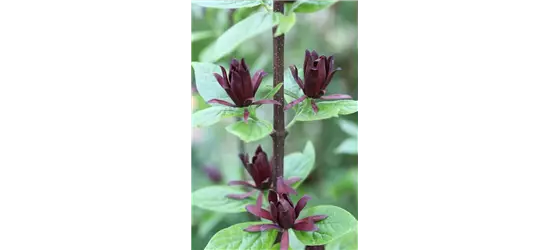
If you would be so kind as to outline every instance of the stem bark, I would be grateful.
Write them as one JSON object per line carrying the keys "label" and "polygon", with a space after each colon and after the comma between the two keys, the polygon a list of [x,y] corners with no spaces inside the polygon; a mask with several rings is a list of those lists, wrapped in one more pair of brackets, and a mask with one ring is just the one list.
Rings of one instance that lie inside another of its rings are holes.
{"label": "stem bark", "polygon": [[[273,164],[272,173],[275,178],[279,177],[283,177],[284,173],[283,158],[284,160],[284,147],[286,134],[285,123],[284,106],[282,105],[273,105],[273,111],[274,131],[271,135],[273,142]],[[276,26],[272,28],[273,40],[273,86],[283,83],[284,77],[284,34],[276,37],[275,34],[277,28]],[[274,99],[284,105],[284,85],[283,84],[279,91],[274,95]],[[284,2],[280,1],[274,1],[273,11],[275,12],[284,13]],[[276,179],[273,180],[273,185],[276,190]]]}

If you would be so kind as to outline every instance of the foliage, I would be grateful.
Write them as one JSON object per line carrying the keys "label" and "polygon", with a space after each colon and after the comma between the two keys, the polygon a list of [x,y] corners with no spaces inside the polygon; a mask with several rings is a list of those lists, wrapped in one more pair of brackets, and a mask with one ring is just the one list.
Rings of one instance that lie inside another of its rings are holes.
{"label": "foliage", "polygon": [[[286,13],[273,13],[271,0],[205,0],[193,1],[192,68],[194,73],[193,84],[198,93],[193,96],[193,145],[192,174],[193,236],[192,249],[280,249],[280,243],[275,243],[277,231],[247,232],[243,230],[253,225],[264,224],[264,221],[250,221],[244,208],[254,203],[261,191],[241,200],[228,198],[229,194],[242,194],[250,190],[226,185],[228,181],[250,179],[237,156],[240,151],[238,140],[243,141],[243,152],[248,153],[259,144],[269,153],[271,148],[269,134],[273,133],[272,118],[272,105],[251,106],[247,109],[205,104],[210,99],[231,100],[212,74],[222,74],[220,66],[225,66],[231,57],[244,58],[253,63],[250,70],[262,69],[269,73],[255,94],[255,100],[271,99],[283,84],[273,88],[271,63],[272,59],[272,36],[286,35],[285,62],[301,66],[303,53],[307,47],[337,55],[336,65],[344,69],[334,77],[326,93],[348,93],[355,97],[351,100],[317,100],[318,112],[313,112],[312,99],[308,98],[285,112],[289,135],[286,140],[286,153],[284,160],[284,178],[299,177],[299,181],[290,185],[302,196],[303,192],[313,197],[298,218],[303,218],[309,215],[329,215],[326,219],[314,223],[319,229],[313,232],[289,230],[289,249],[304,249],[305,245],[325,244],[327,249],[358,249],[357,242],[356,178],[357,130],[356,122],[358,107],[356,99],[357,74],[356,61],[356,2],[339,2],[328,0],[300,0],[286,4]],[[304,95],[285,64],[284,99],[288,103]],[[216,164],[221,169],[223,182],[215,185],[200,169],[206,164]],[[246,122],[240,119],[248,111],[250,117]],[[346,31],[346,38],[339,37]],[[262,207],[269,209],[266,202]]]}

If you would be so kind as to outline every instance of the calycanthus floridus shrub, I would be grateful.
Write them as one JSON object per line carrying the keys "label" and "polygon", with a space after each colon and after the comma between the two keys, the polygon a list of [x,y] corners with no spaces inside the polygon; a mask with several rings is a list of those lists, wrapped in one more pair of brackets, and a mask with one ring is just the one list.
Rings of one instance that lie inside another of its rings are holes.
{"label": "calycanthus floridus shrub", "polygon": [[[312,142],[308,142],[303,151],[284,156],[284,142],[290,127],[297,121],[305,122],[331,118],[358,112],[357,101],[345,94],[330,94],[325,92],[333,76],[341,68],[335,67],[335,57],[320,55],[314,50],[306,50],[301,77],[297,66],[293,65],[287,69],[292,77],[284,82],[284,34],[290,30],[295,21],[295,12],[309,13],[326,7],[336,2],[308,0],[285,2],[259,0],[227,1],[195,1],[194,4],[216,8],[244,8],[263,7],[231,27],[202,54],[201,62],[192,62],[199,94],[212,106],[192,114],[193,127],[204,127],[212,125],[224,118],[233,117],[242,118],[225,128],[244,142],[256,141],[271,135],[273,143],[273,152],[271,159],[259,145],[251,157],[244,151],[238,156],[251,180],[233,180],[226,184],[211,186],[194,191],[192,195],[193,206],[221,213],[235,213],[248,212],[259,220],[237,224],[221,230],[210,239],[205,249],[290,249],[291,240],[297,240],[308,249],[324,249],[327,244],[348,240],[356,240],[357,220],[348,212],[336,206],[327,205],[305,208],[311,197],[305,195],[295,202],[290,197],[298,195],[297,188],[314,168],[315,152]],[[232,51],[238,45],[225,42],[241,39],[242,30],[250,30],[249,36],[273,30],[273,85],[263,85],[263,95],[258,95],[263,79],[267,74],[263,69],[252,74],[244,59],[230,61],[229,72],[223,67],[213,63]],[[273,123],[256,117],[256,109],[265,104],[273,104]],[[296,113],[286,126],[284,115],[291,109]],[[214,169],[205,169],[211,178],[220,179]]]}

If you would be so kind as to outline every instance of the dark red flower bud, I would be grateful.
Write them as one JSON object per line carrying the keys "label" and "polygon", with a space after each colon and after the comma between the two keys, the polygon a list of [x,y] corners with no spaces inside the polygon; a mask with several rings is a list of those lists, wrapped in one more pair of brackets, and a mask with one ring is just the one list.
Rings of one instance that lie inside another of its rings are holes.
{"label": "dark red flower bud", "polygon": [[[262,80],[267,74],[264,70],[258,70],[252,77],[250,74],[249,69],[243,58],[239,61],[233,58],[230,65],[228,76],[224,67],[220,66],[223,74],[214,73],[215,78],[234,103],[234,105],[224,100],[216,99],[209,100],[208,103],[216,103],[233,107],[247,107],[251,105],[266,104],[274,104],[283,105],[274,100],[262,100],[254,101],[254,97],[260,85]],[[244,119],[247,120],[249,112],[246,108],[244,115]]]}
{"label": "dark red flower bud", "polygon": [[[290,68],[295,81],[303,91],[305,95],[293,101],[286,106],[285,109],[286,110],[301,102],[307,98],[328,100],[341,99],[350,99],[352,96],[340,94],[325,96],[327,87],[331,81],[334,73],[342,69],[334,67],[334,57],[332,56],[327,57],[323,55],[319,56],[315,50],[312,51],[306,50],[303,67],[304,77],[304,82],[298,75],[298,69],[294,64]],[[311,104],[315,113],[319,111],[313,99]]]}
{"label": "dark red flower bud", "polygon": [[249,167],[246,168],[248,172],[254,181],[257,188],[264,190],[269,188],[271,184],[271,179],[272,169],[266,153],[262,149],[260,145],[259,145],[256,150],[255,154],[252,158],[252,164],[242,162]]}
{"label": "dark red flower bud", "polygon": [[[262,149],[260,144],[256,150],[251,162],[250,163],[248,154],[239,154],[240,158],[246,170],[252,178],[254,183],[252,184],[247,181],[242,180],[236,181],[230,181],[228,185],[240,185],[245,186],[259,190],[267,190],[271,188],[274,178],[271,178],[272,172],[271,164],[266,153]],[[285,180],[280,176],[277,181],[278,192],[284,194],[297,194],[295,190],[290,186],[302,179],[298,177],[292,177]],[[244,199],[252,195],[254,191],[242,194],[232,194],[228,195],[229,198],[238,199]]]}

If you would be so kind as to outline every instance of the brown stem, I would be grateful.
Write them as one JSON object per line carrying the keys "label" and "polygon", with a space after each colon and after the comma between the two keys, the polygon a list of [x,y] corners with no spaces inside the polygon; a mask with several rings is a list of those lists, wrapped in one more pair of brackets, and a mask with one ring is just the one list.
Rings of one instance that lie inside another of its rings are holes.
{"label": "brown stem", "polygon": [[[274,105],[273,117],[274,123],[274,131],[271,135],[273,142],[273,176],[278,177],[282,177],[284,173],[283,163],[284,153],[284,144],[286,133],[285,128],[284,105]],[[281,35],[275,38],[275,34],[277,27],[273,27],[272,31],[273,37],[273,86],[275,86],[282,83],[284,79],[284,35]],[[280,103],[284,104],[284,86],[283,84],[279,91],[274,95],[274,99]],[[284,13],[284,2],[275,0],[273,8],[274,12]],[[276,181],[274,181],[273,185],[276,190]]]}

